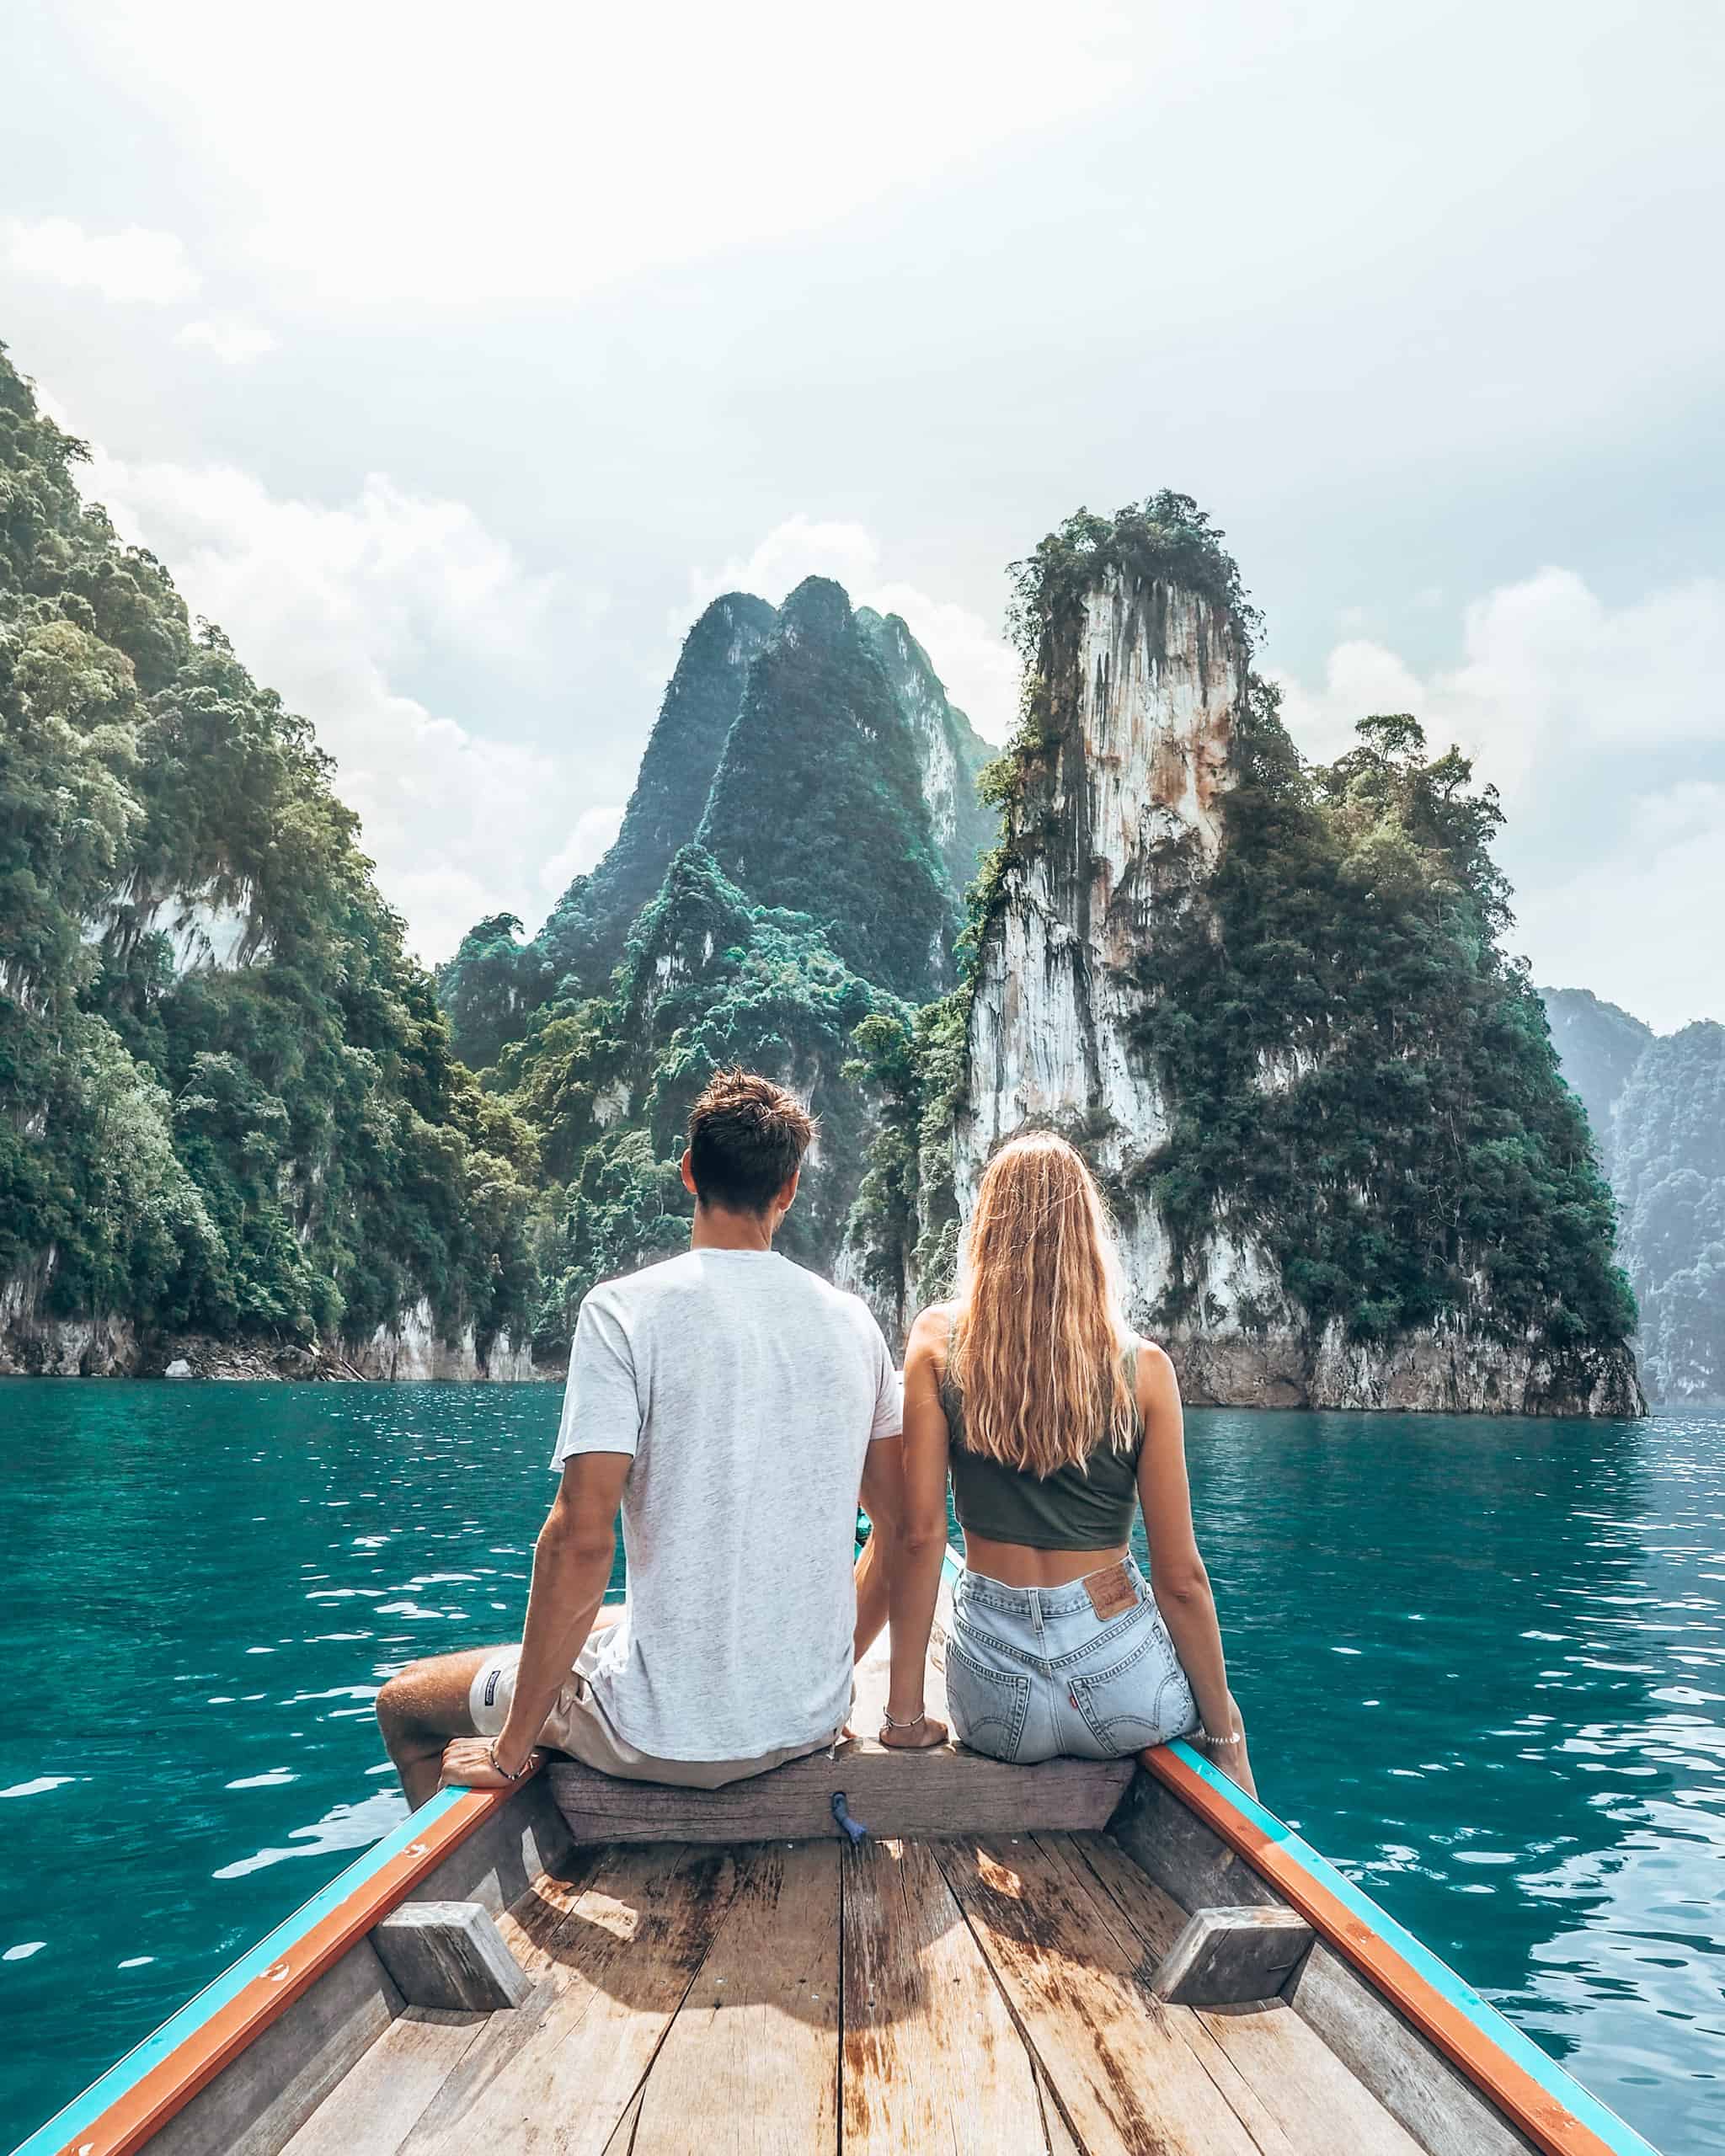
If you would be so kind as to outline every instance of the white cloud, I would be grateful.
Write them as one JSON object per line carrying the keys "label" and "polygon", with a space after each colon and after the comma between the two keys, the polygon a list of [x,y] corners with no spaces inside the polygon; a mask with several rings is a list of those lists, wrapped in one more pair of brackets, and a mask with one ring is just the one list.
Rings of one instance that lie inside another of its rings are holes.
{"label": "white cloud", "polygon": [[617,836],[627,804],[610,804],[589,808],[579,816],[568,842],[543,864],[538,877],[541,889],[553,899],[561,894],[574,878],[592,870]]}
{"label": "white cloud", "polygon": [[1284,717],[1306,754],[1327,757],[1350,744],[1354,720],[1371,712],[1413,711],[1434,741],[1458,740],[1512,803],[1532,779],[1546,777],[1552,756],[1640,745],[1725,743],[1725,579],[1697,579],[1616,609],[1605,605],[1573,571],[1549,566],[1525,580],[1497,588],[1465,609],[1462,664],[1421,678],[1388,648],[1360,639],[1343,642],[1330,654],[1322,685],[1312,690],[1284,675]]}
{"label": "white cloud", "polygon": [[861,36],[853,16],[788,0],[759,0],[741,13],[689,0],[664,0],[645,38],[638,12],[515,0],[477,38],[470,9],[452,0],[303,0],[286,40],[258,13],[221,0],[88,0],[78,11],[91,60],[195,132],[240,219],[250,219],[249,252],[275,282],[338,299],[462,301],[571,296],[615,276],[816,229],[895,189],[965,168],[990,147],[1107,104],[1157,61],[1116,0],[1068,0],[1055,37],[1037,0],[879,0]]}
{"label": "white cloud", "polygon": [[1725,1021],[1725,966],[1721,963],[1718,926],[1725,918],[1725,784],[1685,781],[1664,792],[1642,796],[1631,805],[1626,844],[1605,857],[1520,894],[1518,926],[1542,985],[1583,985],[1665,1032],[1705,1017]]}
{"label": "white cloud", "polygon": [[272,334],[256,324],[232,316],[192,320],[179,330],[174,341],[184,347],[204,347],[225,365],[245,364],[275,349],[278,341]]}
{"label": "white cloud", "polygon": [[1473,757],[1478,777],[1499,787],[1509,819],[1498,849],[1516,880],[1517,947],[1525,950],[1541,983],[1589,987],[1664,1029],[1702,1017],[1725,1017],[1725,950],[1716,926],[1725,915],[1725,580],[1699,579],[1612,607],[1568,569],[1547,567],[1529,579],[1494,590],[1464,610],[1461,663],[1423,675],[1384,644],[1354,639],[1335,646],[1315,687],[1282,675],[1284,718],[1304,753],[1326,760],[1352,744],[1354,721],[1371,712],[1413,712],[1435,750],[1455,740]]}
{"label": "white cloud", "polygon": [[[865,526],[854,521],[814,520],[799,512],[772,529],[745,558],[734,558],[715,574],[698,570],[691,576],[692,596],[697,607],[724,590],[746,590],[777,604],[803,578],[817,574],[842,584],[853,604],[900,615],[925,648],[952,702],[964,711],[982,734],[995,743],[1005,739],[1017,717],[1019,670],[1017,658],[1002,633],[970,610],[881,574],[879,544]],[[679,618],[676,627],[679,637],[687,625]]]}
{"label": "white cloud", "polygon": [[320,743],[336,760],[336,790],[358,812],[384,894],[407,916],[413,945],[428,960],[448,956],[473,919],[503,910],[537,921],[539,865],[581,826],[577,774],[568,761],[459,723],[398,686],[404,672],[435,670],[440,655],[482,670],[505,708],[511,684],[553,663],[553,621],[583,610],[557,576],[535,576],[461,503],[411,495],[378,474],[367,478],[356,499],[336,506],[273,496],[251,475],[227,467],[122,462],[97,451],[85,482],[87,494],[105,504],[123,536],[144,542],[168,565],[192,609],[222,624],[249,669],[315,724]]}
{"label": "white cloud", "polygon": [[201,281],[177,235],[136,227],[109,233],[93,233],[70,219],[56,216],[35,221],[8,218],[1,227],[9,266],[24,276],[70,288],[93,290],[109,301],[167,304],[188,299],[198,291]]}

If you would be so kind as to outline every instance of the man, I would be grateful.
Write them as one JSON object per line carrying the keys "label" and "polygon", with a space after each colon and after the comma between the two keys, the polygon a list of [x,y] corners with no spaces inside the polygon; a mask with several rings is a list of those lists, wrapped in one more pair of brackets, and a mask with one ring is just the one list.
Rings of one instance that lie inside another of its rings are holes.
{"label": "man", "polygon": [[[841,1734],[851,1700],[853,1652],[884,1621],[885,1584],[878,1561],[865,1569],[860,1617],[851,1566],[859,1492],[881,1541],[895,1511],[900,1390],[884,1337],[864,1305],[772,1251],[774,1233],[793,1202],[815,1124],[793,1094],[764,1078],[734,1070],[717,1075],[693,1107],[681,1170],[697,1201],[689,1251],[593,1289],[580,1307],[553,1466],[563,1478],[537,1546],[522,1643],[414,1663],[382,1686],[377,1708],[385,1742],[414,1806],[444,1783],[490,1788],[521,1780],[538,1764],[542,1743],[617,1776],[713,1788],[829,1746]],[[612,1568],[619,1508],[627,1558],[627,1603],[614,1624],[600,1608]]]}

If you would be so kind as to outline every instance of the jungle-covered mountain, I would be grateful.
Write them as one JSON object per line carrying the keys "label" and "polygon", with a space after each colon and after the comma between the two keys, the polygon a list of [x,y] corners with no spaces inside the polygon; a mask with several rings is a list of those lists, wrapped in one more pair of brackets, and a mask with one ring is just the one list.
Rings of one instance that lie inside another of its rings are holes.
{"label": "jungle-covered mountain", "polygon": [[899,1022],[954,981],[965,889],[998,822],[975,787],[987,748],[948,700],[924,652],[904,622],[852,607],[840,585],[811,577],[775,611],[746,595],[731,594],[708,606],[685,642],[616,844],[590,876],[578,878],[531,942],[506,915],[478,924],[439,977],[463,1048],[486,1063],[482,1079],[534,1130],[546,1184],[534,1243],[542,1285],[534,1333],[543,1354],[558,1352],[579,1297],[593,1281],[676,1245],[686,1235],[689,1204],[676,1169],[688,1105],[715,1068],[740,1060],[793,1084],[820,1116],[821,1133],[783,1239],[789,1253],[826,1270],[836,1266],[874,1128],[870,1100],[849,1075],[857,1027],[873,1017]]}
{"label": "jungle-covered mountain", "polygon": [[1543,994],[1566,1080],[1583,1101],[1617,1203],[1619,1250],[1640,1308],[1637,1348],[1649,1397],[1667,1405],[1725,1405],[1725,1027],[1704,1020],[1663,1037],[1632,1015],[1583,990],[1546,990]]}
{"label": "jungle-covered mountain", "polygon": [[526,1326],[533,1281],[526,1238],[536,1154],[531,1134],[456,1061],[430,977],[403,954],[401,923],[381,898],[309,725],[254,681],[217,628],[194,623],[159,562],[117,539],[103,510],[83,503],[73,478],[83,451],[40,411],[29,386],[0,354],[0,1367],[104,1369],[148,1366],[154,1342],[179,1335],[263,1342],[307,1359],[320,1338],[362,1369],[476,1368]]}
{"label": "jungle-covered mountain", "polygon": [[687,634],[650,737],[617,839],[592,873],[575,878],[531,941],[510,915],[478,922],[437,977],[460,1054],[476,1069],[489,1066],[546,1003],[606,992],[628,936],[681,847],[697,841],[760,902],[803,909],[827,923],[846,958],[911,994],[932,992],[948,979],[964,895],[998,822],[978,796],[975,780],[991,751],[951,702],[921,647],[900,618],[855,610],[838,584],[814,577],[786,598],[782,613],[750,594],[729,593],[708,604]]}

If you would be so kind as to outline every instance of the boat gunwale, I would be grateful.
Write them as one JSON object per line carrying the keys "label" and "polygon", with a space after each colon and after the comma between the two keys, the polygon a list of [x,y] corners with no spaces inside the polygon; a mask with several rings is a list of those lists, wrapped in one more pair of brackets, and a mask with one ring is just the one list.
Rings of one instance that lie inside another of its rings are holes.
{"label": "boat gunwale", "polygon": [[1466,1983],[1453,1969],[1288,1826],[1182,1740],[1140,1753],[1140,1763],[1306,1919],[1320,1938],[1353,1967],[1547,2156],[1660,2156],[1653,2146]]}
{"label": "boat gunwale", "polygon": [[13,2156],[132,2156],[334,1967],[421,1882],[518,1793],[514,1788],[483,1791],[448,1787],[438,1792],[247,1951],[17,2147]]}

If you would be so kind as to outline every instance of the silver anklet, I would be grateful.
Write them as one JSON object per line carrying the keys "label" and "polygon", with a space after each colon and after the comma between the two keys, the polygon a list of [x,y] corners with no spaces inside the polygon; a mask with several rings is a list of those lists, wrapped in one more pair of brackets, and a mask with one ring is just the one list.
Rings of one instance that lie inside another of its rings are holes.
{"label": "silver anklet", "polygon": [[906,1720],[896,1720],[884,1708],[882,1711],[883,1722],[888,1728],[895,1730],[909,1730],[924,1723],[927,1719],[926,1708],[916,1716]]}

